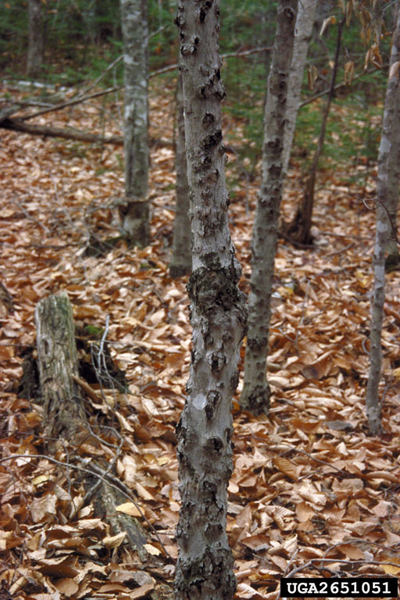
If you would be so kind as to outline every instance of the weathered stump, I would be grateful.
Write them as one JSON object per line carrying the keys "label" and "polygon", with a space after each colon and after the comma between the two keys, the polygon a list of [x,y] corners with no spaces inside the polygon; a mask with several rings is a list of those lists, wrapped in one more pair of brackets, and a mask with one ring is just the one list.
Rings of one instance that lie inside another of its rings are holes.
{"label": "weathered stump", "polygon": [[[49,441],[49,450],[54,451],[58,440],[64,439],[71,450],[70,464],[74,463],[73,455],[79,456],[79,446],[85,438],[91,435],[81,391],[74,379],[79,379],[78,363],[72,307],[67,294],[63,292],[57,295],[50,296],[40,301],[36,310],[37,342],[40,384],[44,405],[45,434]],[[115,480],[111,483],[107,461],[98,459],[85,466],[86,471],[93,471],[85,476],[84,484],[89,496],[94,487],[96,495],[94,503],[95,510],[99,517],[107,519],[114,535],[125,531],[127,540],[143,561],[147,555],[144,545],[147,540],[147,535],[138,520],[117,511],[115,507],[128,500],[122,490],[115,489]],[[111,484],[107,483],[107,478]]]}
{"label": "weathered stump", "polygon": [[45,426],[45,434],[51,438],[56,438],[74,439],[86,424],[86,417],[82,395],[72,376],[79,376],[72,307],[68,297],[64,292],[58,295],[50,296],[40,301],[36,309],[37,345],[40,382],[44,402]]}

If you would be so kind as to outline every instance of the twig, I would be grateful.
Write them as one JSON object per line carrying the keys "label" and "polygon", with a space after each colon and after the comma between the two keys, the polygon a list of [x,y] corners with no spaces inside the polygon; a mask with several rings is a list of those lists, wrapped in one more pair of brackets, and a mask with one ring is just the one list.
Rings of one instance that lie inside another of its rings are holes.
{"label": "twig", "polygon": [[[302,108],[307,105],[326,95],[330,93],[330,88],[328,88],[304,101],[300,103],[299,108]],[[367,75],[376,73],[379,69],[375,69],[373,70],[369,70],[362,73],[353,78],[352,83]],[[336,91],[341,88],[346,86],[351,87],[344,80],[342,82],[334,86],[333,90]]]}
{"label": "twig", "polygon": [[[104,483],[110,487],[118,491],[134,504],[141,516],[153,532],[168,558],[173,559],[166,549],[156,530],[145,515],[142,509],[128,492],[126,486],[117,479],[108,474],[104,478],[104,473],[100,468],[95,465],[91,465],[93,469],[89,469],[76,465],[65,463],[47,455],[39,454],[32,455],[30,454],[15,454],[0,459],[0,463],[16,459],[45,459],[53,463],[58,465],[62,468],[70,468],[98,478]],[[109,480],[111,478],[119,484],[117,485]]]}

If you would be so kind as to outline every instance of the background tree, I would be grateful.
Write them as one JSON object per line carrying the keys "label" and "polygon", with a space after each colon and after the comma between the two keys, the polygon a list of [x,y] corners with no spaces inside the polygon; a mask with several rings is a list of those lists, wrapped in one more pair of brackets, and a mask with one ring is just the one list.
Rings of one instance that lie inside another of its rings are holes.
{"label": "background tree", "polygon": [[382,362],[382,346],[381,341],[385,294],[385,252],[389,240],[395,233],[388,208],[398,205],[399,188],[400,124],[400,1],[397,0],[397,23],[393,36],[390,60],[390,70],[386,96],[378,161],[376,220],[376,230],[374,254],[374,288],[371,312],[370,355],[370,366],[366,398],[366,403],[369,431],[371,435],[378,435],[381,431],[381,407],[379,399],[379,384],[381,376]]}
{"label": "background tree", "polygon": [[271,68],[268,80],[267,100],[265,108],[265,120],[261,185],[257,203],[256,215],[253,227],[251,247],[252,255],[251,263],[252,269],[250,284],[248,329],[245,362],[244,385],[240,401],[241,407],[257,414],[268,410],[270,390],[266,378],[266,369],[271,311],[271,296],[280,207],[282,198],[283,176],[283,147],[286,104],[288,91],[290,67],[292,58],[297,7],[297,0],[280,0],[278,7],[277,26]]}
{"label": "background tree", "polygon": [[337,73],[338,71],[343,27],[345,23],[344,17],[338,24],[336,50],[329,91],[322,117],[322,121],[317,146],[309,172],[306,178],[304,194],[292,222],[284,227],[285,233],[289,238],[298,243],[307,245],[312,243],[311,229],[312,225],[312,217],[314,205],[315,188],[318,166],[321,155],[323,151],[328,119],[332,102],[334,95]]}
{"label": "background tree", "polygon": [[44,44],[43,35],[42,12],[42,4],[41,0],[29,0],[28,4],[29,18],[29,39],[27,63],[27,72],[28,76],[34,78],[39,74],[42,67],[43,61]]}
{"label": "background tree", "polygon": [[185,142],[185,133],[183,101],[182,78],[179,73],[177,84],[176,99],[176,131],[175,154],[176,182],[176,209],[174,222],[173,245],[170,267],[170,273],[172,277],[178,277],[190,273],[192,265],[190,224],[188,212],[189,210],[189,189],[187,177],[187,166]]}
{"label": "background tree", "polygon": [[132,242],[144,246],[149,243],[150,231],[150,210],[147,196],[148,190],[149,151],[148,136],[148,56],[147,47],[148,39],[147,0],[121,0],[121,18],[124,48],[125,99],[124,120],[125,187],[125,204],[120,207],[120,214],[123,228]]}
{"label": "background tree", "polygon": [[177,428],[181,505],[180,519],[176,535],[180,550],[176,572],[176,597],[181,600],[189,598],[223,600],[232,599],[236,586],[233,571],[233,559],[226,535],[227,487],[232,470],[232,397],[238,383],[237,366],[239,347],[244,334],[246,318],[245,300],[237,285],[241,272],[231,240],[228,225],[228,198],[225,182],[225,155],[222,139],[220,103],[225,94],[221,79],[218,46],[219,20],[219,2],[215,0],[188,0],[178,5],[177,23],[180,29],[181,51],[181,66],[185,112],[185,125],[193,243],[193,270],[188,287],[193,335],[192,363],[186,402]]}
{"label": "background tree", "polygon": [[290,71],[287,100],[285,122],[285,129],[283,147],[283,169],[285,176],[287,172],[296,126],[296,122],[300,101],[303,76],[309,45],[311,39],[314,23],[317,4],[317,0],[302,0],[298,6],[298,12],[296,22],[292,62]]}

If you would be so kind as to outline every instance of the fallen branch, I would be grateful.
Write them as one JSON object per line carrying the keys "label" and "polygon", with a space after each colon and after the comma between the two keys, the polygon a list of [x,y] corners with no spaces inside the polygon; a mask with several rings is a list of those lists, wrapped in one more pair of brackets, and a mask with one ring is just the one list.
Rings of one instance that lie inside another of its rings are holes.
{"label": "fallen branch", "polygon": [[[123,137],[118,135],[110,136],[103,136],[95,134],[54,127],[38,125],[28,124],[19,118],[5,118],[0,124],[0,128],[12,131],[33,135],[56,138],[60,138],[79,141],[87,143],[112,144],[119,146],[123,146]],[[150,138],[150,145],[168,148],[173,148],[173,141],[163,138]]]}
{"label": "fallen branch", "polygon": [[53,127],[38,125],[28,124],[19,118],[5,118],[0,124],[0,128],[18,132],[47,137],[58,137],[60,138],[92,143],[113,144],[123,146],[123,138],[120,136],[103,136],[95,134]]}
{"label": "fallen branch", "polygon": [[[42,110],[20,118],[21,121],[26,121],[38,116],[40,116],[82,103],[88,100],[118,91],[124,88],[124,85],[119,85],[114,87],[81,97]],[[270,51],[273,49],[269,47],[260,47],[234,53],[229,53],[221,56],[222,59],[227,58],[246,56],[257,53]],[[149,78],[151,78],[169,72],[176,70],[178,68],[178,64],[174,64],[149,73]],[[121,57],[115,61],[110,66],[114,66]]]}

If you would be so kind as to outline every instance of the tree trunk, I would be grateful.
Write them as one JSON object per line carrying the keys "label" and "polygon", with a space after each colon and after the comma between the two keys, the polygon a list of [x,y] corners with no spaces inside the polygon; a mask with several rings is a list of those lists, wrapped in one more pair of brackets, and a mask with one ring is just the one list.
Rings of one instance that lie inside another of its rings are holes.
{"label": "tree trunk", "polygon": [[43,54],[44,46],[42,20],[42,4],[41,0],[28,0],[29,22],[29,39],[27,65],[27,73],[29,77],[34,78],[39,74],[43,63]]}
{"label": "tree trunk", "polygon": [[241,407],[257,414],[268,412],[270,391],[266,378],[266,369],[271,311],[270,305],[278,227],[279,214],[282,196],[283,178],[283,146],[286,104],[288,92],[289,76],[293,48],[297,6],[297,0],[280,0],[278,7],[277,26],[271,67],[268,81],[267,100],[265,108],[264,134],[262,168],[262,178],[252,235],[252,270],[250,283],[249,314],[245,363],[244,385],[240,400]]}
{"label": "tree trunk", "polygon": [[308,245],[313,243],[313,239],[311,233],[316,177],[319,160],[322,154],[326,131],[327,122],[334,93],[336,79],[338,68],[342,35],[342,30],[345,22],[343,19],[338,25],[337,41],[334,66],[333,68],[330,89],[322,118],[321,129],[316,150],[310,171],[306,180],[305,192],[301,203],[298,208],[295,216],[293,222],[285,225],[283,229],[286,236],[295,242]]}
{"label": "tree trunk", "polygon": [[[37,344],[40,385],[44,403],[45,434],[49,442],[50,451],[56,451],[60,440],[64,440],[63,449],[70,452],[69,462],[74,463],[73,456],[78,455],[81,444],[92,437],[86,414],[83,398],[79,387],[76,382],[78,378],[78,365],[72,309],[68,296],[64,292],[58,295],[50,296],[40,301],[36,309]],[[110,466],[105,460],[92,461],[85,467],[94,474],[86,476],[84,482],[88,494],[96,491],[94,504],[97,515],[109,521],[114,535],[126,531],[128,542],[143,561],[147,555],[144,545],[148,539],[139,521],[116,510],[117,506],[127,501],[126,496],[120,491],[115,489],[116,482],[110,480]],[[113,486],[107,485],[108,480]]]}
{"label": "tree trunk", "polygon": [[300,102],[303,74],[310,42],[312,35],[317,3],[315,0],[302,0],[299,4],[298,9],[298,13],[296,21],[294,47],[289,79],[283,148],[283,167],[284,177],[287,173],[296,126],[297,115]]}
{"label": "tree trunk", "polygon": [[371,312],[370,355],[370,366],[366,398],[366,408],[370,435],[377,435],[382,431],[381,418],[381,408],[379,398],[379,384],[381,376],[382,358],[381,338],[385,295],[385,250],[392,232],[392,227],[388,215],[388,207],[390,203],[397,204],[399,191],[398,168],[400,121],[400,83],[399,79],[400,59],[400,1],[397,0],[397,25],[393,36],[390,63],[390,71],[386,95],[381,138],[378,159],[376,226],[374,257],[374,288]]}
{"label": "tree trunk", "polygon": [[191,244],[191,236],[189,216],[189,189],[187,177],[187,162],[186,157],[183,101],[182,78],[180,73],[177,84],[176,105],[176,116],[177,130],[175,155],[176,177],[176,210],[174,223],[173,246],[170,268],[170,273],[171,277],[180,277],[191,272],[192,263]]}
{"label": "tree trunk", "polygon": [[124,50],[125,102],[124,123],[125,184],[125,196],[126,204],[120,212],[122,227],[127,234],[133,244],[144,246],[148,245],[150,237],[150,209],[147,196],[148,192],[149,151],[148,134],[148,33],[147,0],[121,0],[121,13]]}
{"label": "tree trunk", "polygon": [[237,365],[240,345],[244,334],[246,319],[245,298],[237,286],[241,271],[231,240],[228,224],[228,196],[225,183],[225,155],[222,137],[220,104],[225,94],[221,79],[218,41],[219,27],[219,0],[187,0],[178,4],[178,16],[176,21],[180,28],[181,69],[183,84],[186,143],[191,206],[190,215],[193,240],[193,270],[188,287],[193,335],[192,360],[187,399],[177,428],[180,489],[182,506],[176,535],[180,550],[176,572],[176,596],[178,600],[228,600],[233,597],[236,585],[233,569],[233,559],[226,535],[227,487],[232,470],[232,397],[238,382]]}

